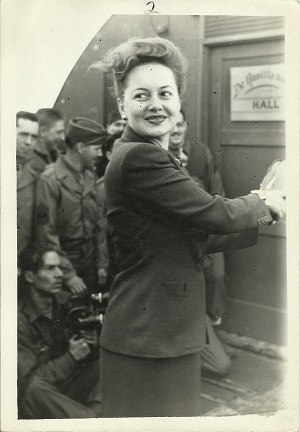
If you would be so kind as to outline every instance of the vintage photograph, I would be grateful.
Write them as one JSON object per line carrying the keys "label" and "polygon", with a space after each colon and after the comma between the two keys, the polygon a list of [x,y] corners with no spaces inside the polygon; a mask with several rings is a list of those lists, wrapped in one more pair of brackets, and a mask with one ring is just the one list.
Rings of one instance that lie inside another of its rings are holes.
{"label": "vintage photograph", "polygon": [[[16,141],[15,154],[9,153],[12,181],[9,194],[16,192],[13,210],[16,216],[7,224],[14,236],[10,264],[5,269],[15,283],[14,294],[2,293],[4,304],[13,311],[12,371],[8,375],[15,392],[9,397],[12,404],[3,430],[133,430],[127,421],[145,421],[139,430],[174,430],[158,423],[160,418],[187,431],[205,423],[208,430],[232,431],[234,421],[241,421],[241,431],[268,421],[274,431],[292,430],[298,417],[296,389],[291,399],[291,369],[297,365],[299,338],[297,332],[298,276],[295,261],[298,252],[297,227],[290,236],[289,223],[299,216],[288,200],[292,179],[298,195],[297,154],[293,157],[286,124],[292,119],[288,89],[290,78],[286,14],[265,9],[263,13],[243,13],[242,9],[208,13],[200,7],[188,13],[179,9],[168,13],[161,2],[133,2],[137,7],[108,9],[102,14],[96,0],[88,1],[84,12],[83,1],[66,2],[59,20],[68,20],[65,28],[53,24],[57,10],[49,3],[29,1],[28,20],[46,24],[48,29],[35,31],[20,19],[19,2],[15,0],[17,19],[12,24],[12,35],[18,23],[32,33],[23,56],[29,64],[11,59],[19,91],[9,108],[16,127],[9,135]],[[31,70],[30,56],[40,55],[40,68]],[[17,39],[6,37],[5,44],[14,44]],[[291,290],[296,290],[295,302],[291,302]],[[290,357],[293,340],[298,345]]]}

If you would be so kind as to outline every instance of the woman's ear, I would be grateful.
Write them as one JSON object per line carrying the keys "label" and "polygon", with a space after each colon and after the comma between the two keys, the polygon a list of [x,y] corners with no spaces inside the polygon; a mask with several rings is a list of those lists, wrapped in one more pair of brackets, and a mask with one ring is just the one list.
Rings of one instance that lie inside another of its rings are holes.
{"label": "woman's ear", "polygon": [[123,99],[119,98],[117,100],[118,109],[122,119],[126,118],[126,114],[125,112]]}

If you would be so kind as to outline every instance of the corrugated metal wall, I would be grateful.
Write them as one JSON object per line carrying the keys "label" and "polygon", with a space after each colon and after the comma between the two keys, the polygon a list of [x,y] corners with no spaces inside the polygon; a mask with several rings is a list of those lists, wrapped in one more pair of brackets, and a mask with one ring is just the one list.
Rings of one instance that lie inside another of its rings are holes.
{"label": "corrugated metal wall", "polygon": [[275,16],[271,17],[267,16],[266,17],[248,16],[205,16],[205,28],[204,32],[205,38],[218,37],[241,34],[252,32],[273,31],[278,31],[278,29],[284,29],[284,18]]}

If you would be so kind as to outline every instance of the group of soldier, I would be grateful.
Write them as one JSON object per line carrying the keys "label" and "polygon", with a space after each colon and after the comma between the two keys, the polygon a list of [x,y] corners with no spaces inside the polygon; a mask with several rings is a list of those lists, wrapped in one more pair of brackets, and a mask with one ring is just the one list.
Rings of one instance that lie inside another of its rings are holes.
{"label": "group of soldier", "polygon": [[[79,333],[71,334],[66,325],[66,305],[72,296],[88,296],[100,292],[107,292],[117,271],[114,258],[114,251],[109,225],[106,219],[106,204],[104,182],[105,168],[114,150],[114,143],[126,126],[126,122],[118,118],[105,128],[100,123],[85,117],[73,117],[66,126],[63,114],[55,108],[39,109],[36,114],[21,111],[17,113],[16,130],[18,261],[18,400],[19,418],[80,418],[101,417],[101,396],[98,357],[98,333],[94,328],[82,329]],[[214,332],[211,324],[218,324],[224,311],[224,261],[221,253],[206,258],[207,310],[207,325],[213,341]],[[201,144],[201,156],[199,164],[199,174],[193,179],[212,195],[225,195],[220,177],[214,165],[213,158],[207,146]],[[169,151],[188,169],[188,158],[193,154],[193,145],[186,140],[187,121],[182,110],[174,129],[170,134]],[[230,360],[216,337],[215,343],[203,353],[203,366],[212,372],[225,373],[230,365]]]}

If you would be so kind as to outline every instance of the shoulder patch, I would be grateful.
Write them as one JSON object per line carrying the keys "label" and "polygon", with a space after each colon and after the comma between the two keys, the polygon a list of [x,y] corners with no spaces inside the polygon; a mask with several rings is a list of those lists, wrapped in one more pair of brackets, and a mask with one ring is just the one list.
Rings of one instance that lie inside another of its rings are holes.
{"label": "shoulder patch", "polygon": [[49,208],[43,204],[40,204],[37,209],[37,214],[36,212],[37,220],[37,224],[40,225],[44,225],[48,223],[49,221]]}

